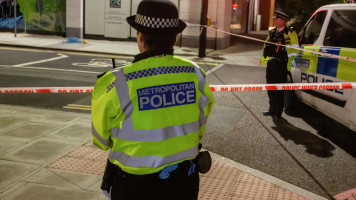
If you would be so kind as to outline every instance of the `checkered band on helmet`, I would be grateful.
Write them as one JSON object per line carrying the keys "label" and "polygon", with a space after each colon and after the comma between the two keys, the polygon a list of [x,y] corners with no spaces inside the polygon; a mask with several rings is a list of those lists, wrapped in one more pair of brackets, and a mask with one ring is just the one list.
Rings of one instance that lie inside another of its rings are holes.
{"label": "checkered band on helmet", "polygon": [[179,26],[179,19],[177,18],[170,18],[172,19],[166,18],[160,18],[150,17],[138,14],[136,14],[135,21],[137,23],[145,27],[152,28],[174,28]]}
{"label": "checkered band on helmet", "polygon": [[172,67],[159,67],[155,68],[147,69],[142,70],[125,74],[126,80],[129,81],[135,79],[151,76],[163,74],[178,73],[195,73],[195,70],[193,66],[174,66]]}

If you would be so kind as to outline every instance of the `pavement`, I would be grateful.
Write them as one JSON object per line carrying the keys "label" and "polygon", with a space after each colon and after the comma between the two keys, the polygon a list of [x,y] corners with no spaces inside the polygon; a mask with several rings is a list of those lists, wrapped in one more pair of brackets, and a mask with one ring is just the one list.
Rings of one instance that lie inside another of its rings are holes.
{"label": "pavement", "polygon": [[[0,104],[0,199],[7,200],[25,199],[30,200],[56,200],[107,199],[100,191],[101,180],[105,165],[108,152],[101,151],[92,144],[91,137],[91,122],[90,114],[77,113],[45,109]],[[201,174],[201,179],[199,199],[222,200],[252,199],[265,200],[280,200],[284,199],[299,200],[316,200],[325,198],[259,171],[240,164],[211,152],[213,160],[212,169],[206,174]],[[65,43],[66,38],[54,36],[46,36],[26,34],[18,34],[16,39],[12,33],[0,33],[0,46],[31,48],[37,48],[62,51],[89,52],[112,55],[136,55],[138,51],[136,42],[123,41],[85,40],[86,44],[82,43]],[[259,66],[259,60],[263,50],[259,47],[255,48],[247,42],[237,40],[236,44],[222,50],[206,49],[207,56],[203,58],[198,58],[198,48],[175,47],[175,54],[193,60],[198,61],[251,66]],[[350,195],[343,196],[337,199],[349,199],[354,198]],[[253,34],[265,37],[266,32],[259,32]]]}

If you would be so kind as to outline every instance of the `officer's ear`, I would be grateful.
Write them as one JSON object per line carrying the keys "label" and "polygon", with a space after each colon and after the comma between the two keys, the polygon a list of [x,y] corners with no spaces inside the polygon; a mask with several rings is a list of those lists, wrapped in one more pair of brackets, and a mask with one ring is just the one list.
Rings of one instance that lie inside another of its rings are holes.
{"label": "officer's ear", "polygon": [[142,33],[138,31],[137,34],[137,41],[138,47],[141,53],[145,52],[146,48],[145,50],[144,38]]}
{"label": "officer's ear", "polygon": [[140,42],[138,41],[143,42],[143,37],[141,32],[137,31],[137,42]]}

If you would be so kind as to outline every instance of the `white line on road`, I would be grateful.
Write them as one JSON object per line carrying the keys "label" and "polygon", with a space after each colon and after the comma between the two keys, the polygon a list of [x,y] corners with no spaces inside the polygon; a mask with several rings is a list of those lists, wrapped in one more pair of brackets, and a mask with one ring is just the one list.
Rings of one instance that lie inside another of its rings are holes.
{"label": "white line on road", "polygon": [[[33,69],[38,70],[44,70],[55,71],[72,72],[84,73],[93,74],[98,74],[103,72],[88,71],[77,70],[65,69],[50,68],[42,67],[33,67],[25,66],[22,64],[20,65],[0,65],[0,67],[15,68]],[[206,72],[206,75],[208,75],[213,72],[217,70],[223,66],[225,64],[219,64],[219,65],[210,70]],[[120,68],[122,67],[118,67],[116,68]]]}
{"label": "white line on road", "polygon": [[217,70],[223,66],[225,64],[219,64],[219,65],[206,72],[206,75],[208,75],[213,72]]}
{"label": "white line on road", "polygon": [[14,65],[0,65],[0,67],[17,68],[33,69],[38,70],[43,70],[56,71],[73,72],[84,73],[95,74],[104,73],[102,72],[85,71],[78,70],[62,69],[51,68],[39,67],[33,67]]}
{"label": "white line on road", "polygon": [[32,62],[26,63],[15,65],[13,66],[16,67],[21,66],[25,66],[35,64],[47,62],[61,59],[69,57],[67,55],[61,54],[56,54],[61,56],[53,58],[42,60]]}

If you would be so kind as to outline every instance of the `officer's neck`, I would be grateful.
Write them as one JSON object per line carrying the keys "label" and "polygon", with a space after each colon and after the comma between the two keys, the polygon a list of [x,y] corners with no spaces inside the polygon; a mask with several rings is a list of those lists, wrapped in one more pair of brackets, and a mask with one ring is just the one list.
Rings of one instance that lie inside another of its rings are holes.
{"label": "officer's neck", "polygon": [[146,51],[135,56],[134,58],[135,58],[133,62],[135,62],[151,57],[156,56],[173,55],[174,51],[173,49],[167,49],[165,50],[160,50]]}
{"label": "officer's neck", "polygon": [[280,28],[277,27],[278,32],[282,32],[285,28],[285,26],[281,26],[283,27],[278,27]]}

